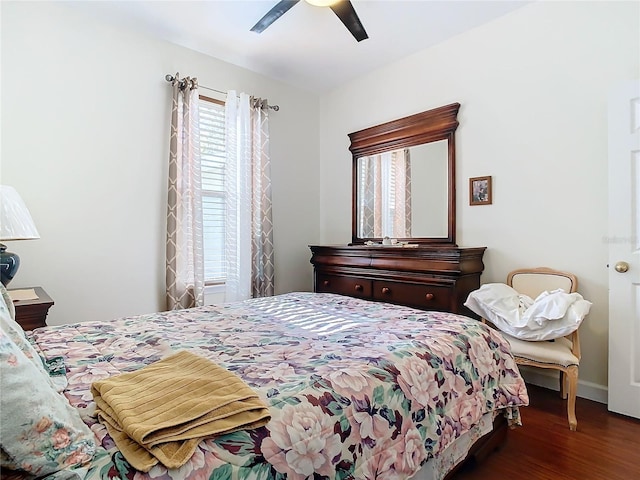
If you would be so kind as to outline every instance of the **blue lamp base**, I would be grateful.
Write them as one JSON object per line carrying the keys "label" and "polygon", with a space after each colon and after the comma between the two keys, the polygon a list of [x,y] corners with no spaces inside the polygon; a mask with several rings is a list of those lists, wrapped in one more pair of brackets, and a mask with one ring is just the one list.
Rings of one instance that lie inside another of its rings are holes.
{"label": "blue lamp base", "polygon": [[17,272],[20,265],[20,260],[17,254],[6,251],[6,246],[0,243],[0,280],[2,284],[6,287],[11,281],[14,277]]}

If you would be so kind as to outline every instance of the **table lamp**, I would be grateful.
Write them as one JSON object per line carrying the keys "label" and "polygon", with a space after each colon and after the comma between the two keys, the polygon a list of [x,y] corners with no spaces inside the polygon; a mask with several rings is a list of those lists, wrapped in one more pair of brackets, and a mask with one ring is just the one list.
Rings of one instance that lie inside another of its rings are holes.
{"label": "table lamp", "polygon": [[[4,185],[0,185],[0,241],[35,239],[40,238],[31,216],[23,200],[13,187]],[[20,264],[20,260],[17,254],[6,251],[6,246],[0,242],[0,281],[6,287],[16,274]]]}

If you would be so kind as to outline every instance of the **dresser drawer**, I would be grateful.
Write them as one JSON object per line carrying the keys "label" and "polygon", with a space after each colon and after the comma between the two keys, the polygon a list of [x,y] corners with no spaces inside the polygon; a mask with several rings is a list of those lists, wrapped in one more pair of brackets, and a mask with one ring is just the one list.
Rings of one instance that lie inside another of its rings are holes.
{"label": "dresser drawer", "polygon": [[454,292],[453,286],[442,285],[416,284],[400,282],[382,281],[373,281],[373,298],[376,300],[412,306],[426,310],[451,311]]}
{"label": "dresser drawer", "polygon": [[371,298],[372,292],[372,282],[370,279],[348,276],[317,274],[316,279],[315,292],[334,293],[363,298]]}

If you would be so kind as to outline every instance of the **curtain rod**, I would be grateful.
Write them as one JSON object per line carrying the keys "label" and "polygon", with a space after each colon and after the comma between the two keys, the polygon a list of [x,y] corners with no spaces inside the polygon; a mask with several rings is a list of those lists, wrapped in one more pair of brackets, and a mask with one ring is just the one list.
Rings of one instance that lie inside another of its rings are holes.
{"label": "curtain rod", "polygon": [[[198,87],[204,89],[216,92],[227,96],[227,92],[221,91],[213,88],[198,84]],[[165,80],[168,82],[173,82],[176,78],[176,77],[170,74],[165,75]],[[276,105],[268,105],[267,103],[267,108],[271,109],[275,111],[279,111],[280,106]]]}

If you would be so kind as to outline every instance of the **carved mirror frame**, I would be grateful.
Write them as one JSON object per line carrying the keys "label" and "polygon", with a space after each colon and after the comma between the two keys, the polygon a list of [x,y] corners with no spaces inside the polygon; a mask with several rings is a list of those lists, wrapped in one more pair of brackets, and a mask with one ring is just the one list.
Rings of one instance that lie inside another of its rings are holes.
{"label": "carved mirror frame", "polygon": [[436,244],[448,244],[455,245],[456,221],[455,164],[455,131],[458,127],[457,114],[460,107],[459,102],[409,116],[349,134],[351,142],[349,149],[352,153],[352,244],[363,244],[368,241],[381,241],[381,238],[358,238],[358,197],[357,161],[360,157],[378,154],[383,152],[406,148],[446,139],[448,144],[448,214],[447,237],[421,237],[401,238],[397,240],[413,243]]}

